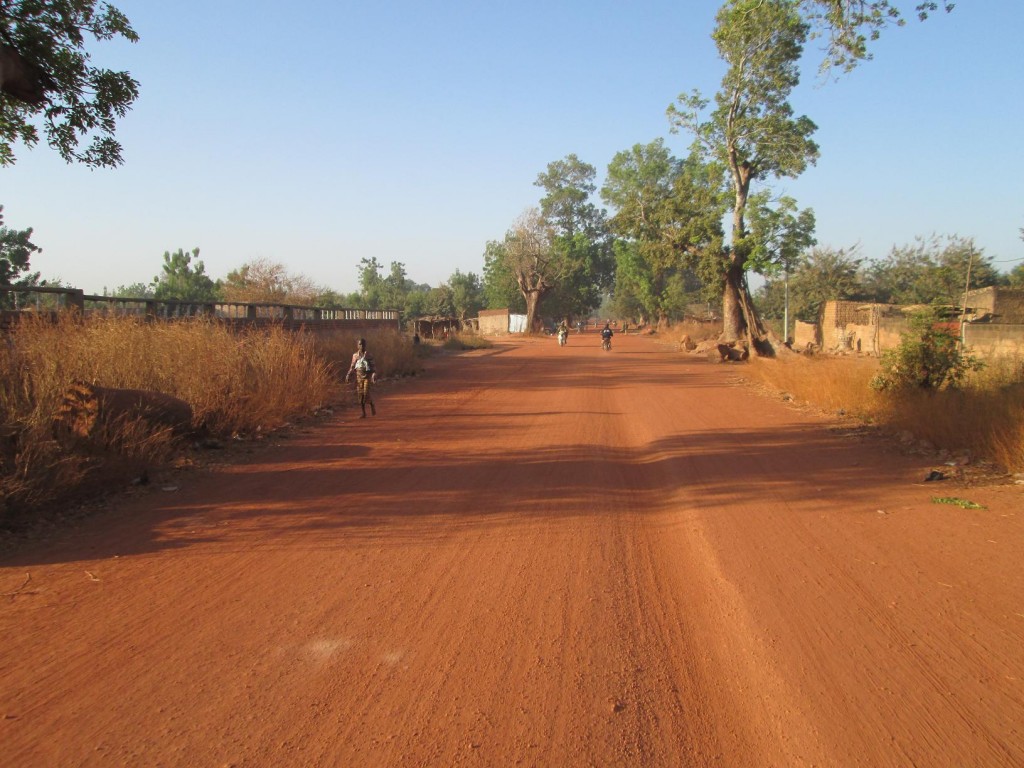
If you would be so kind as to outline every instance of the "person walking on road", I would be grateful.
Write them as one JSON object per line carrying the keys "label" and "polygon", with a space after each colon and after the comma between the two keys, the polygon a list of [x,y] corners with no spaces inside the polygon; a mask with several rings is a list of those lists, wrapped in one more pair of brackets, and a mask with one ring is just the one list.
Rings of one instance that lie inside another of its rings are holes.
{"label": "person walking on road", "polygon": [[373,357],[367,351],[367,343],[365,338],[360,338],[357,347],[357,351],[353,354],[350,368],[345,377],[345,381],[347,384],[354,372],[356,377],[356,388],[357,396],[362,412],[361,418],[366,418],[366,407],[369,403],[372,415],[376,415],[375,405],[371,393],[371,384],[376,383],[376,375]]}

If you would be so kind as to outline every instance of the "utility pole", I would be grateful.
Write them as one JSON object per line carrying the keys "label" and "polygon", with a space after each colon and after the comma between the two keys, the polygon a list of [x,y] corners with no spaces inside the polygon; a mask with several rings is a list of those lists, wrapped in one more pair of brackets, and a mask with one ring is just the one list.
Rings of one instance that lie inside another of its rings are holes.
{"label": "utility pole", "polygon": [[784,273],[784,318],[783,343],[788,345],[789,307],[788,282],[788,268]]}
{"label": "utility pole", "polygon": [[965,345],[965,335],[967,300],[967,295],[970,289],[970,284],[971,272],[973,264],[973,243],[969,250],[969,260],[967,270],[966,281],[962,304],[961,318],[960,323],[960,347],[962,352]]}

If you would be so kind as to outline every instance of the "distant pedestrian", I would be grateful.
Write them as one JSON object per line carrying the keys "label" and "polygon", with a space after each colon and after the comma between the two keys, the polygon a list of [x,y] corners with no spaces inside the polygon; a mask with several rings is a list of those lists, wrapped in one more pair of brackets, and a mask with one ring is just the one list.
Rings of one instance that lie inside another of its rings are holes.
{"label": "distant pedestrian", "polygon": [[354,372],[356,377],[356,388],[357,396],[362,412],[361,418],[366,418],[366,407],[369,403],[372,415],[377,415],[371,392],[371,384],[376,383],[376,375],[373,357],[367,352],[367,344],[365,338],[360,338],[357,347],[357,351],[353,354],[350,368],[345,377],[347,384]]}

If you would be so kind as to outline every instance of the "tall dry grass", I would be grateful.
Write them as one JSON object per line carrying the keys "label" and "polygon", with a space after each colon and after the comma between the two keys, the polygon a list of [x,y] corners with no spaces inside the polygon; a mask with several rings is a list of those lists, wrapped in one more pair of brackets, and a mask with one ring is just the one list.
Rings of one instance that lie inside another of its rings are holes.
{"label": "tall dry grass", "polygon": [[961,390],[893,392],[875,392],[869,382],[878,369],[878,360],[872,358],[815,356],[810,358],[788,355],[777,359],[754,359],[748,369],[750,378],[796,399],[832,413],[843,413],[897,432],[906,431],[936,447],[954,452],[968,451],[975,457],[988,459],[1007,471],[1024,472],[1024,360],[998,359],[972,375]]}
{"label": "tall dry grass", "polygon": [[[128,318],[67,318],[57,321],[26,319],[0,342],[0,521],[6,510],[30,508],[83,491],[105,476],[117,477],[166,460],[177,450],[170,433],[148,430],[139,424],[124,425],[117,455],[78,452],[62,447],[52,439],[52,420],[67,388],[77,380],[105,387],[152,390],[178,397],[193,406],[194,426],[220,436],[270,430],[341,397],[340,383],[360,335],[349,332],[318,336],[272,327],[238,333],[214,322],[148,323]],[[408,339],[395,332],[364,333],[378,364],[378,374],[384,377],[417,370],[417,359]]]}

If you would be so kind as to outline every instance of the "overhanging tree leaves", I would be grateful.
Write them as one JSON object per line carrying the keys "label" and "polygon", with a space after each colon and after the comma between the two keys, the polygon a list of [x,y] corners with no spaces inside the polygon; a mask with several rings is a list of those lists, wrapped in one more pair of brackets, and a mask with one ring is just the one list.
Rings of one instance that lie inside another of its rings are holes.
{"label": "overhanging tree leaves", "polygon": [[87,35],[101,41],[120,36],[134,43],[138,38],[124,14],[109,4],[92,0],[0,0],[0,166],[14,164],[13,144],[19,141],[31,148],[39,142],[39,133],[34,121],[41,118],[48,144],[68,162],[80,162],[91,167],[112,167],[122,164],[121,146],[114,138],[117,119],[125,115],[138,95],[139,84],[126,72],[92,66],[85,45]]}
{"label": "overhanging tree leaves", "polygon": [[733,193],[731,245],[723,251],[723,338],[731,340],[745,339],[762,354],[771,354],[771,345],[750,296],[745,274],[757,252],[745,220],[752,184],[778,178],[799,176],[818,156],[818,146],[810,139],[817,126],[806,116],[795,117],[787,98],[799,81],[798,64],[809,29],[790,0],[729,0],[718,13],[713,39],[728,68],[715,99],[715,109],[705,116],[709,102],[696,91],[679,96],[679,107],[670,106],[668,112],[673,131],[683,129],[694,134],[695,142],[726,169]]}
{"label": "overhanging tree leaves", "polygon": [[[821,66],[822,72],[835,68],[850,72],[860,61],[872,59],[867,42],[878,39],[882,30],[889,25],[902,26],[905,22],[905,15],[899,4],[890,0],[801,0],[800,7],[813,31],[813,37],[827,39],[824,58]],[[947,12],[951,12],[956,4],[947,0],[940,2],[929,0],[915,4],[914,11],[918,18],[923,21],[932,13],[941,8]]]}

